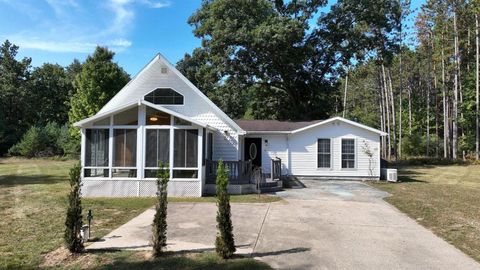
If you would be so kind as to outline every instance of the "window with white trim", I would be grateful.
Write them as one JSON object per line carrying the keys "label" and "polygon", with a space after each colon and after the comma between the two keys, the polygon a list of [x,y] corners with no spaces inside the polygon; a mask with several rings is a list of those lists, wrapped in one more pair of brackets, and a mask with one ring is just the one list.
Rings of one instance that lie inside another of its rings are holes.
{"label": "window with white trim", "polygon": [[341,148],[341,153],[342,157],[341,158],[341,162],[342,168],[355,168],[355,139],[342,139]]}
{"label": "window with white trim", "polygon": [[330,168],[331,166],[331,146],[330,139],[326,138],[328,139],[318,139],[317,142],[317,168]]}
{"label": "window with white trim", "polygon": [[154,104],[169,105],[183,105],[184,103],[184,97],[180,94],[174,90],[170,88],[158,88],[148,94],[144,97],[145,100]]}

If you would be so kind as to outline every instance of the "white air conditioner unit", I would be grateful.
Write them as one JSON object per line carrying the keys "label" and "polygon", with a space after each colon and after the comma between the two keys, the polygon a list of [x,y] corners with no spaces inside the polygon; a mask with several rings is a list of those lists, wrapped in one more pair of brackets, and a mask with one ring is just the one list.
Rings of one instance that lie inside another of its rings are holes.
{"label": "white air conditioner unit", "polygon": [[397,169],[392,169],[382,168],[381,171],[381,179],[391,182],[396,182],[398,181],[397,174]]}

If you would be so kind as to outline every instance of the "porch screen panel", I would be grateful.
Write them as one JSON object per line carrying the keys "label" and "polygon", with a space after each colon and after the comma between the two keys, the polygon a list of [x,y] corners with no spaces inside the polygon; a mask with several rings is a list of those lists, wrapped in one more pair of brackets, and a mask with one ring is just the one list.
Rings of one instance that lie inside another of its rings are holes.
{"label": "porch screen panel", "polygon": [[187,130],[186,133],[186,141],[187,145],[186,158],[186,167],[197,167],[198,163],[198,130]]}
{"label": "porch screen panel", "polygon": [[330,168],[331,164],[330,165],[331,157],[330,139],[318,139],[317,144],[318,150],[317,167],[320,168]]}
{"label": "porch screen panel", "polygon": [[207,159],[212,160],[213,160],[213,133],[208,133],[207,142],[208,147],[207,152]]}
{"label": "porch screen panel", "polygon": [[355,140],[353,139],[342,139],[342,147],[341,145],[342,151],[342,168],[355,168]]}
{"label": "porch screen panel", "polygon": [[156,129],[147,129],[146,136],[146,167],[158,167],[160,161],[165,164],[165,165],[169,163],[169,129],[162,130]]}
{"label": "porch screen panel", "polygon": [[108,145],[109,129],[86,129],[86,141],[85,166],[96,167],[103,167],[108,166],[108,162],[109,144]]}
{"label": "porch screen panel", "polygon": [[136,157],[137,129],[114,129],[114,162],[113,166],[118,167],[136,167]]}
{"label": "porch screen panel", "polygon": [[174,130],[174,167],[183,168],[198,167],[198,130]]}
{"label": "porch screen panel", "polygon": [[185,167],[186,160],[185,157],[185,130],[175,130],[174,133],[174,167]]}

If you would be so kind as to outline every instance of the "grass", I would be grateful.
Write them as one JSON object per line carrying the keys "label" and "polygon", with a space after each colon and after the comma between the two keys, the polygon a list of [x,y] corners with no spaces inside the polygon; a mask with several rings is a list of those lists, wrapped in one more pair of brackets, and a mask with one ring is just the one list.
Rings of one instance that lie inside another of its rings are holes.
{"label": "grass", "polygon": [[371,184],[394,195],[384,199],[433,232],[458,248],[476,260],[480,262],[480,165],[450,165],[443,166],[401,167],[399,171],[399,179],[402,183],[390,183],[380,182]]}
{"label": "grass", "polygon": [[[76,162],[71,160],[45,159],[28,159],[6,158],[0,160],[0,269],[26,269],[37,268],[41,263],[45,255],[61,246],[63,242],[64,223],[69,186],[68,181],[68,170]],[[264,265],[252,259],[237,259],[228,264],[210,254],[185,255],[185,256],[172,255],[160,260],[143,260],[139,254],[123,251],[125,252],[109,252],[81,255],[93,259],[92,268],[117,269],[153,269],[164,269],[157,264],[171,265],[180,269],[202,269],[210,267],[224,269],[242,269],[241,266],[265,269]],[[154,205],[155,198],[83,198],[82,203],[85,217],[88,209],[93,209],[92,237],[99,238]],[[236,195],[231,197],[231,202],[270,202],[278,200],[276,196]],[[205,197],[203,198],[168,198],[172,202],[215,202],[215,197]],[[83,268],[82,263],[78,263],[78,267],[73,264],[72,268]]]}
{"label": "grass", "polygon": [[215,253],[209,252],[182,254],[168,254],[156,259],[151,258],[151,252],[125,251],[105,251],[100,253],[87,253],[73,259],[62,264],[61,269],[97,269],[128,270],[133,269],[137,270],[164,269],[189,270],[212,269],[239,270],[244,269],[255,270],[272,269],[266,264],[249,258],[237,257],[228,260],[224,260],[218,257]]}

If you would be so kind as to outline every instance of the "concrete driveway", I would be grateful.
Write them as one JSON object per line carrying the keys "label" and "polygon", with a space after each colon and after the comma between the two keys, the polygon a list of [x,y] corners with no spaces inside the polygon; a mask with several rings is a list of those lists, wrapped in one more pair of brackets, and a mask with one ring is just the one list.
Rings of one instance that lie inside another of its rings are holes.
{"label": "concrete driveway", "polygon": [[[279,269],[474,269],[480,269],[480,265],[470,258],[382,200],[387,194],[360,182],[324,181],[305,181],[306,188],[283,191],[277,193],[284,201],[268,204],[232,204],[232,209],[235,239],[240,253],[248,254]],[[169,205],[168,224],[168,250],[212,250],[216,232],[215,223],[216,205],[207,203],[173,203]],[[93,244],[88,248],[148,248],[148,240],[150,236],[150,225],[153,218],[153,210],[149,210],[106,236],[105,241]]]}

